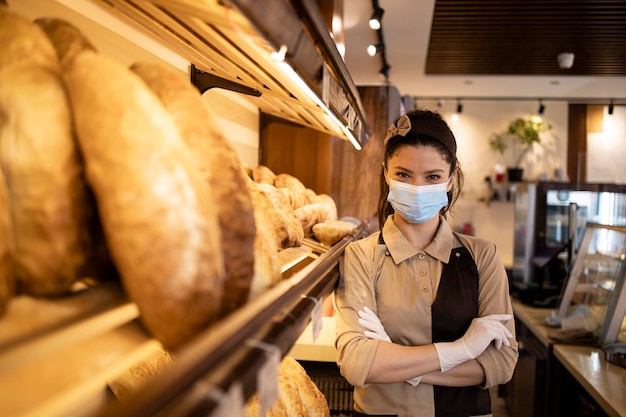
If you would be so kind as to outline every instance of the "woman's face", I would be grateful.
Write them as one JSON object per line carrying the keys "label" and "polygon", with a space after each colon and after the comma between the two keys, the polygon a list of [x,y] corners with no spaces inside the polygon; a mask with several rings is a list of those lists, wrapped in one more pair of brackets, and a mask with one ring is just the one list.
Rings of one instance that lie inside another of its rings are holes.
{"label": "woman's face", "polygon": [[[400,146],[387,162],[387,171],[386,180],[389,185],[389,179],[417,186],[436,184],[446,182],[450,177],[450,164],[444,160],[440,152],[431,147],[426,146]],[[452,187],[452,181],[449,181],[447,191]]]}

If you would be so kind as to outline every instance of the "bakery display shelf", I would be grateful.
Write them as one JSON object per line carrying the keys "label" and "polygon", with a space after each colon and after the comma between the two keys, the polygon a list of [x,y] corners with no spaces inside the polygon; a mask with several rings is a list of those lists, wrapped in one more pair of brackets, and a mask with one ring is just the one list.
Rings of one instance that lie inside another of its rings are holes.
{"label": "bakery display shelf", "polygon": [[[186,408],[205,410],[203,415],[209,415],[224,399],[224,395],[235,386],[239,388],[244,401],[258,389],[257,380],[260,371],[267,363],[269,346],[282,358],[290,349],[311,320],[312,313],[335,287],[339,274],[339,259],[346,245],[364,234],[365,223],[334,246],[321,253],[306,245],[281,252],[280,257],[291,265],[285,271],[297,270],[268,291],[210,327],[177,352],[172,353],[173,363],[133,388],[133,392],[119,400],[114,397],[110,387],[120,378],[126,376],[131,368],[164,350],[161,344],[149,335],[140,322],[140,314],[135,304],[128,300],[118,282],[80,283],[72,295],[56,298],[14,297],[0,320],[0,402],[6,416],[113,416],[194,415]],[[208,392],[220,392],[221,396],[213,396],[211,401],[207,400]]]}
{"label": "bakery display shelf", "polygon": [[[223,79],[222,86],[236,85],[235,91],[243,89],[255,93],[249,98],[262,112],[345,139],[353,137],[362,147],[367,139],[365,113],[358,91],[334,42],[317,4],[314,0],[272,0],[260,2],[256,0],[235,0],[228,2],[213,0],[89,0],[123,21],[180,55],[194,66],[194,74],[198,70],[207,75]],[[318,105],[318,101],[331,110],[333,117]],[[313,92],[317,99],[310,97],[309,91]],[[338,125],[333,118],[340,121],[344,128]],[[294,80],[293,70],[299,76]]]}

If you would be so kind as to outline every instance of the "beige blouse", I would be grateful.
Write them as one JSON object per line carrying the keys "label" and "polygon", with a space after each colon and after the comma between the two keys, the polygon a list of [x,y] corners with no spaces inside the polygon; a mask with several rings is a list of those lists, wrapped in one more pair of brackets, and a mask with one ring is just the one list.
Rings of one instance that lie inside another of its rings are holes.
{"label": "beige blouse", "polygon": [[[369,414],[396,414],[400,416],[434,416],[433,386],[421,382],[416,388],[405,382],[364,385],[379,342],[364,335],[362,326],[358,322],[357,311],[367,306],[376,312],[392,341],[404,345],[423,345],[431,343],[431,306],[435,299],[444,263],[448,263],[451,249],[462,246],[466,247],[473,256],[479,275],[478,311],[480,316],[507,313],[513,315],[506,271],[494,244],[481,238],[453,233],[443,217],[434,239],[424,252],[418,251],[409,244],[389,216],[383,228],[384,245],[378,243],[379,232],[352,243],[346,248],[341,265],[341,277],[335,294],[336,340],[338,363],[342,374],[354,388],[355,410]],[[510,346],[497,350],[493,344],[477,358],[486,375],[485,388],[510,381],[518,358],[517,343],[514,337]],[[505,324],[514,336],[514,319]]]}

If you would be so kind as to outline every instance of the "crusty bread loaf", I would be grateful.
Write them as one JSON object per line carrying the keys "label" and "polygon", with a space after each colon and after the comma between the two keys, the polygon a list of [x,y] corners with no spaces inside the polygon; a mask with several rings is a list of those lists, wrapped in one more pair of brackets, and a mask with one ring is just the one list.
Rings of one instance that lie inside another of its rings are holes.
{"label": "crusty bread loaf", "polygon": [[6,6],[0,5],[0,68],[12,64],[22,64],[43,66],[54,70],[58,70],[59,64],[54,48],[44,32],[34,23],[12,11]]}
{"label": "crusty bread loaf", "polygon": [[193,158],[171,117],[160,101],[137,75],[115,62],[89,50],[75,57],[66,74],[80,147],[84,157],[87,179],[95,194],[107,242],[129,298],[137,304],[143,322],[151,333],[170,350],[178,348],[218,317],[223,289],[224,267],[220,248],[221,236],[217,215],[209,188],[198,172]]}
{"label": "crusty bread loaf", "polygon": [[255,182],[260,183],[274,185],[275,177],[276,179],[276,174],[268,167],[264,165],[260,165],[251,169],[251,177]]}
{"label": "crusty bread loaf", "polygon": [[297,388],[297,395],[300,399],[304,408],[305,414],[309,417],[329,417],[330,413],[328,404],[326,398],[309,376],[306,371],[297,360],[290,356],[285,356],[280,364],[279,370],[279,374],[295,384]]}
{"label": "crusty bread loaf", "polygon": [[301,223],[296,217],[293,210],[283,194],[275,187],[271,185],[262,183],[257,183],[249,179],[247,183],[255,210],[262,210],[266,212],[276,232],[277,244],[279,249],[296,246],[301,246],[304,237],[304,233]]}
{"label": "crusty bread loaf", "polygon": [[335,244],[344,237],[353,231],[355,227],[352,223],[338,220],[333,220],[314,225],[312,229],[314,237],[321,243],[326,246],[331,246]]}
{"label": "crusty bread loaf", "polygon": [[15,292],[15,279],[12,255],[13,250],[13,234],[10,216],[10,204],[8,200],[8,193],[3,173],[0,168],[0,316],[5,310],[8,302]]}
{"label": "crusty bread loaf", "polygon": [[40,18],[35,20],[35,24],[42,28],[51,42],[55,50],[62,68],[67,68],[76,55],[83,51],[88,50],[96,51],[95,47],[83,33],[77,27],[65,20],[57,18]]}
{"label": "crusty bread loaf", "polygon": [[255,222],[250,194],[246,186],[246,181],[239,158],[222,134],[217,119],[202,98],[199,91],[190,83],[182,73],[175,69],[156,64],[138,63],[131,66],[131,70],[138,74],[161,100],[177,125],[183,138],[191,149],[201,173],[211,188],[218,214],[222,237],[221,246],[225,263],[225,273],[224,294],[222,300],[221,315],[224,316],[246,303],[254,273],[254,257]]}
{"label": "crusty bread loaf", "polygon": [[118,400],[123,401],[143,386],[148,381],[160,373],[166,368],[174,362],[169,352],[160,346],[157,346],[150,354],[143,358],[121,374],[114,378],[108,382],[109,387]]}
{"label": "crusty bread loaf", "polygon": [[330,413],[329,407],[326,399],[323,394],[307,374],[305,369],[294,359],[289,356],[284,357],[279,366],[278,373],[279,398],[271,407],[265,415],[261,416],[260,400],[257,394],[253,395],[246,404],[246,417],[329,417]]}
{"label": "crusty bread loaf", "polygon": [[84,180],[82,165],[73,135],[70,109],[63,84],[58,74],[40,65],[9,64],[0,70],[0,112],[4,119],[0,127],[0,158],[8,186],[15,239],[15,271],[20,291],[35,295],[58,295],[67,292],[70,286],[82,273],[89,257],[90,240],[87,225],[92,211],[87,202],[87,187]]}
{"label": "crusty bread loaf", "polygon": [[277,238],[275,230],[267,211],[259,208],[254,210],[254,218],[256,225],[256,232],[254,244],[254,275],[250,285],[249,300],[254,299],[280,281],[281,277],[281,263],[278,255],[279,249],[277,243]]}

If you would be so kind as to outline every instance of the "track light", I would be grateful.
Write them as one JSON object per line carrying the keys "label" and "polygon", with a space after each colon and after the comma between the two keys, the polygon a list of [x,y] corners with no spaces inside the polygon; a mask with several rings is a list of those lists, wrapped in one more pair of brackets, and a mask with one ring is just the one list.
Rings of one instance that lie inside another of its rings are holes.
{"label": "track light", "polygon": [[367,48],[367,52],[369,56],[373,57],[378,53],[383,52],[385,48],[385,45],[381,43],[377,43],[379,44],[370,44]]}
{"label": "track light", "polygon": [[461,114],[463,110],[463,106],[460,100],[461,99],[457,100],[457,111],[456,109],[457,114]]}
{"label": "track light", "polygon": [[611,98],[608,108],[608,114],[611,115],[613,114],[614,110],[614,104],[612,99]]}
{"label": "track light", "polygon": [[543,100],[539,100],[539,105],[537,113],[540,115],[543,115],[545,111],[545,106],[542,101]]}
{"label": "track light", "polygon": [[385,63],[379,72],[383,76],[386,81],[388,80],[388,76],[390,68],[390,66],[389,65]]}
{"label": "track light", "polygon": [[383,9],[379,7],[375,7],[372,15],[369,21],[369,27],[373,30],[380,30],[382,18],[384,11]]}

